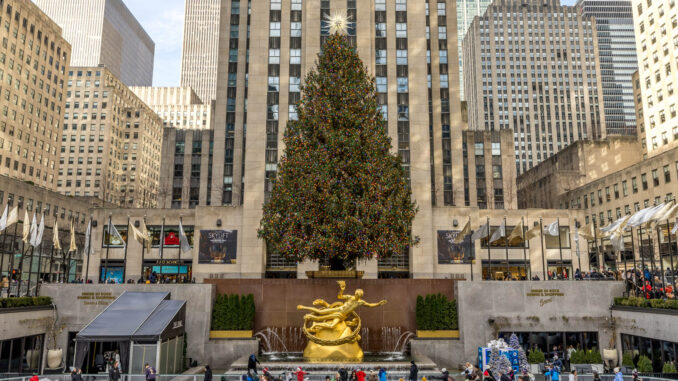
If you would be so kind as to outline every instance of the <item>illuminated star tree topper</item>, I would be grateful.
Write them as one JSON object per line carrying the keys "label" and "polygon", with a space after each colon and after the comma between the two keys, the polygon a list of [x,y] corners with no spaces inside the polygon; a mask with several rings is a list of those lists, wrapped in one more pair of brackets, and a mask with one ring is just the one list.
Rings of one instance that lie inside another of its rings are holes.
{"label": "illuminated star tree topper", "polygon": [[329,26],[329,30],[330,34],[346,35],[349,25],[349,20],[347,16],[339,12],[335,12],[335,13],[326,17]]}

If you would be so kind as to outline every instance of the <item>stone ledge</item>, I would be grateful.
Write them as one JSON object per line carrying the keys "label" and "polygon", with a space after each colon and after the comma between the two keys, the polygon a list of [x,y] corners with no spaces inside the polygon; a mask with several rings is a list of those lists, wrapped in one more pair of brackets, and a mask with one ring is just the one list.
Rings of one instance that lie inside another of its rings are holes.
{"label": "stone ledge", "polygon": [[34,311],[46,310],[50,310],[56,308],[52,305],[43,305],[41,306],[34,306],[16,307],[4,308],[0,308],[0,314],[7,313],[27,312]]}
{"label": "stone ledge", "polygon": [[625,311],[643,313],[660,314],[678,316],[678,310],[674,309],[666,309],[656,308],[642,307],[628,306],[612,305],[610,310]]}

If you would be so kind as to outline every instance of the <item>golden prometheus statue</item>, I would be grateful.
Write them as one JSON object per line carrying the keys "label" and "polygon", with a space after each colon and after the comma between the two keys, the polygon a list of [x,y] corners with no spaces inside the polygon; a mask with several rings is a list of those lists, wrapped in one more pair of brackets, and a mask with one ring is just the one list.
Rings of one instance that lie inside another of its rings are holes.
{"label": "golden prometheus statue", "polygon": [[316,299],[313,303],[314,307],[298,305],[297,309],[311,312],[304,316],[303,331],[309,341],[304,351],[304,357],[313,360],[343,361],[349,360],[357,361],[362,359],[363,352],[359,345],[360,338],[361,321],[356,311],[359,306],[376,307],[386,304],[386,299],[376,303],[369,303],[363,300],[363,290],[357,288],[354,295],[343,295],[346,286],[344,281],[338,281],[340,289],[338,296],[339,301],[330,304],[322,299]]}

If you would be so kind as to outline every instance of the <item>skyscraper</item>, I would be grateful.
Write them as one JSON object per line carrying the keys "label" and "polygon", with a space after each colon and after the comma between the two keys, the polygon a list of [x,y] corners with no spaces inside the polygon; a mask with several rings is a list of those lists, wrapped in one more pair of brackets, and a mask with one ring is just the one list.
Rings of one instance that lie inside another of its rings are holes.
{"label": "skyscraper", "polygon": [[61,141],[65,99],[65,86],[68,76],[71,47],[63,37],[61,28],[49,18],[29,0],[12,0],[4,2],[3,23],[4,27],[0,29],[0,38],[3,42],[3,48],[0,54],[0,79],[3,85],[0,106],[2,113],[0,117],[0,174],[25,181],[51,190],[55,189],[56,183],[57,163]]}
{"label": "skyscraper", "polygon": [[[487,8],[492,2],[491,0],[456,0],[457,22],[458,52],[462,53],[462,42],[475,16],[482,16]],[[460,68],[459,72],[460,92],[460,99],[465,101],[463,81],[463,60],[461,54],[459,54],[459,64]]]}
{"label": "skyscraper", "polygon": [[639,100],[643,103],[640,111],[644,118],[638,121],[640,133],[645,135],[647,152],[650,157],[678,146],[678,118],[676,108],[678,101],[678,94],[676,90],[678,86],[678,69],[675,62],[678,40],[673,32],[678,28],[678,8],[673,1],[647,1],[633,0],[634,25],[637,44],[639,89],[642,95]]}
{"label": "skyscraper", "polygon": [[637,69],[635,38],[631,5],[631,0],[578,0],[577,5],[582,15],[595,17],[596,21],[600,67],[600,80],[603,92],[603,100],[607,133],[611,135],[632,135],[637,133],[631,76]]}
{"label": "skyscraper", "polygon": [[148,86],[152,84],[154,57],[154,43],[140,24],[121,0],[35,0],[36,4],[63,29],[64,38],[72,45],[71,66],[91,67],[103,64],[127,86]]}
{"label": "skyscraper", "polygon": [[558,0],[537,1],[531,0],[498,0],[489,6],[484,16],[474,20],[463,42],[464,72],[464,83],[468,108],[469,130],[513,129],[514,137],[516,171],[520,174],[577,140],[603,138],[606,133],[603,107],[599,102],[602,98],[597,51],[596,24],[592,17],[579,15],[575,7],[561,6]]}
{"label": "skyscraper", "polygon": [[[222,25],[230,25],[226,22],[222,23],[221,17],[228,9],[226,0],[186,0],[185,5],[182,56],[181,63],[181,86],[187,86],[192,88],[205,104],[216,99],[217,77],[217,68],[219,57],[219,45],[220,29]],[[232,16],[239,14],[239,8],[233,8]],[[241,5],[236,1],[232,7]],[[236,53],[238,49],[236,44],[233,48]],[[237,34],[238,30],[228,31]]]}

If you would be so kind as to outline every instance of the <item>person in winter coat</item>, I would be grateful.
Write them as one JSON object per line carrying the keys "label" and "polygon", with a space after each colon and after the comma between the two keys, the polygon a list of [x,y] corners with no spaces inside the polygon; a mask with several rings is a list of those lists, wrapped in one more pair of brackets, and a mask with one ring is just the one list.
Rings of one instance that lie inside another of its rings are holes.
{"label": "person in winter coat", "polygon": [[543,374],[546,376],[550,376],[551,381],[559,381],[560,379],[560,375],[557,367],[553,365],[552,365],[548,368],[550,369]]}
{"label": "person in winter coat", "polygon": [[309,373],[303,371],[301,367],[298,367],[296,373],[295,371],[296,378],[297,376],[297,381],[304,381],[304,376]]}
{"label": "person in winter coat", "polygon": [[387,373],[385,369],[386,368],[380,367],[378,374],[378,377],[379,381],[387,381]]}
{"label": "person in winter coat", "polygon": [[623,376],[622,372],[621,372],[619,367],[615,367],[614,370],[615,375],[614,380],[615,381],[623,381]]}
{"label": "person in winter coat", "polygon": [[357,381],[365,381],[366,377],[366,373],[359,368],[357,368],[354,373],[356,377]]}
{"label": "person in winter coat", "polygon": [[248,360],[248,373],[252,373],[255,376],[257,376],[257,364],[261,362],[256,358],[255,354],[251,354]]}
{"label": "person in winter coat", "polygon": [[147,381],[151,380],[155,380],[157,375],[157,372],[155,368],[150,366],[148,363],[146,363],[144,369],[145,376]]}
{"label": "person in winter coat", "polygon": [[441,376],[439,376],[439,380],[440,379],[443,381],[448,381],[449,377],[450,378],[448,370],[446,368],[442,368],[441,371]]}
{"label": "person in winter coat", "polygon": [[83,381],[81,374],[77,368],[72,368],[71,377],[71,381]]}
{"label": "person in winter coat", "polygon": [[371,370],[369,374],[368,379],[370,381],[378,381],[378,377],[376,372],[373,370]]}
{"label": "person in winter coat", "polygon": [[116,362],[110,367],[109,368],[109,380],[114,381],[119,381],[120,379],[121,372],[120,367],[120,363]]}
{"label": "person in winter coat", "polygon": [[338,371],[339,376],[338,381],[348,381],[348,373],[346,369],[342,367]]}
{"label": "person in winter coat", "polygon": [[511,379],[509,375],[500,371],[499,373],[498,371],[499,376],[499,380],[502,381],[511,381]]}
{"label": "person in winter coat", "polygon": [[204,369],[204,381],[212,381],[212,371],[209,365],[206,365]]}
{"label": "person in winter coat", "polygon": [[418,368],[415,362],[413,361],[411,361],[411,365],[409,375],[408,381],[416,381],[418,378]]}

